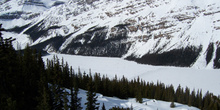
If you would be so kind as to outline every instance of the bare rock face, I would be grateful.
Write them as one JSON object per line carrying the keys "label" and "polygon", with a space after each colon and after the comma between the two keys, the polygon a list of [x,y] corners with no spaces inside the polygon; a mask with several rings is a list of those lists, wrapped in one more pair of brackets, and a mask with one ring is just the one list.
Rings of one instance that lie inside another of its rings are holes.
{"label": "bare rock face", "polygon": [[219,17],[220,9],[219,7],[220,3],[218,0],[213,0],[209,1],[201,0],[200,2],[188,0],[104,0],[72,0],[64,2],[63,0],[50,0],[46,1],[40,0],[31,0],[29,1],[17,0],[0,1],[0,21],[7,30],[4,34],[9,36],[14,35],[17,40],[14,45],[16,49],[18,45],[19,47],[24,48],[28,42],[32,47],[49,52],[54,52],[70,54],[93,56],[97,56],[120,57],[140,63],[156,65],[162,65],[183,66],[199,68],[219,68],[220,62],[219,57],[220,43],[220,21]]}

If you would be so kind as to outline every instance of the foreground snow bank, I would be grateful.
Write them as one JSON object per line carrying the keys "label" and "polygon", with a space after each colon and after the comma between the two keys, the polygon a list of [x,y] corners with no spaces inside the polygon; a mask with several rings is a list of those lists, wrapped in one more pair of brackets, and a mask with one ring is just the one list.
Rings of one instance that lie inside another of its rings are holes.
{"label": "foreground snow bank", "polygon": [[179,84],[183,87],[189,87],[191,90],[196,89],[194,90],[202,89],[203,94],[204,94],[208,91],[214,94],[215,95],[220,95],[220,79],[219,81],[220,74],[220,70],[210,69],[198,69],[188,68],[174,67],[154,66],[138,64],[136,62],[128,61],[124,60],[120,58],[111,58],[101,57],[79,56],[72,55],[58,54],[50,54],[52,55],[44,56],[43,58],[45,62],[47,58],[48,59],[52,59],[54,55],[57,55],[60,59],[64,58],[64,61],[67,61],[70,66],[72,66],[75,71],[77,71],[79,67],[81,71],[86,71],[84,72],[89,73],[90,68],[93,74],[97,72],[101,74],[102,75],[106,75],[111,78],[112,78],[116,75],[121,78],[124,74],[124,76],[129,79],[137,78],[138,76],[142,79],[146,81],[157,83],[157,81],[160,81],[166,85],[174,84],[172,85],[176,88],[177,88]]}
{"label": "foreground snow bank", "polygon": [[[104,103],[107,110],[111,108],[117,106],[115,107],[119,107],[128,108],[133,107],[134,110],[168,110],[172,108],[170,108],[170,104],[171,102],[160,101],[152,99],[143,99],[143,103],[137,103],[135,99],[136,98],[131,98],[127,100],[123,100],[118,98],[112,97],[108,97],[104,96],[101,94],[97,94],[98,98],[98,103],[100,103],[99,108],[100,110],[101,108],[103,103]],[[83,108],[83,110],[87,109],[86,108],[85,103],[87,102],[86,97],[87,99],[86,92],[88,91],[82,90],[80,89],[78,97],[81,97],[81,105]],[[189,106],[177,103],[175,103],[176,107],[171,109],[173,110],[200,110],[197,108],[193,107],[189,107]],[[70,92],[69,90],[66,91]],[[70,96],[69,99],[70,101]]]}

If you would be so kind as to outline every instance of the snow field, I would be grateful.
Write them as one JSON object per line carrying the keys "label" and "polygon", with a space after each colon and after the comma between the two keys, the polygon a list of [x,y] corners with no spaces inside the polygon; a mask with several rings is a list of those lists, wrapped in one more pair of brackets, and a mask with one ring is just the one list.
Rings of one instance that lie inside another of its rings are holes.
{"label": "snow field", "polygon": [[[120,99],[115,97],[108,97],[104,96],[101,94],[97,93],[96,96],[98,96],[97,101],[98,99],[97,103],[99,103],[99,109],[101,109],[103,102],[105,105],[105,107],[107,110],[111,108],[117,106],[115,107],[119,107],[128,108],[133,107],[134,110],[167,110],[171,109],[170,106],[170,103],[172,102],[158,101],[160,100],[148,99],[145,98],[144,97],[142,105],[141,103],[137,103],[135,98],[130,98],[127,100]],[[80,88],[79,92],[78,97],[81,97],[81,105],[83,108],[83,110],[87,109],[85,103],[87,102],[86,97],[87,99],[86,92],[88,91],[82,90]],[[189,106],[177,103],[175,103],[176,107],[174,108],[172,108],[172,110],[200,110],[197,108],[193,107],[189,107]],[[66,89],[66,91],[70,93],[70,90]],[[70,100],[70,97],[67,98]]]}

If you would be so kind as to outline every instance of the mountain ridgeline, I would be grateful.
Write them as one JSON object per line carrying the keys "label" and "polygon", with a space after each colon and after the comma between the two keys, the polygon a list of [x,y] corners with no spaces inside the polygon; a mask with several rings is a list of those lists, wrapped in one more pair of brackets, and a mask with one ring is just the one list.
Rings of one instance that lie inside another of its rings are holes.
{"label": "mountain ridgeline", "polygon": [[[203,0],[199,2],[188,0],[131,0],[85,0],[87,1],[75,0],[65,1],[61,0],[37,1],[33,0],[27,2],[10,0],[0,2],[0,22],[6,30],[3,34],[8,35],[15,35],[16,41],[13,45],[17,50],[20,46],[22,50],[28,42],[31,47],[49,52],[54,52],[78,55],[93,56],[120,57],[129,60],[135,61],[139,63],[156,65],[179,66],[201,68],[220,68],[220,38],[218,37],[220,34],[220,21],[219,16],[220,10],[219,6],[220,2],[216,0],[207,1]],[[36,7],[38,11],[34,10]]]}

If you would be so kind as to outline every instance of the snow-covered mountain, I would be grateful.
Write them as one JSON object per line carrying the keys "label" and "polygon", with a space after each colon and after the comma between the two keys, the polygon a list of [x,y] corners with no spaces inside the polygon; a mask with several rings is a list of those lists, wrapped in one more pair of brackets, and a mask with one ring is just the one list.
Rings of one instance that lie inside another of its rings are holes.
{"label": "snow-covered mountain", "polygon": [[121,57],[129,60],[133,60],[140,63],[159,65],[189,66],[197,68],[220,68],[220,1],[218,0],[134,0],[46,0],[0,0],[0,22],[7,31],[3,33],[5,37],[15,37],[17,42],[13,42],[16,49],[24,48],[27,43],[36,48],[45,50],[51,52],[95,56]]}

